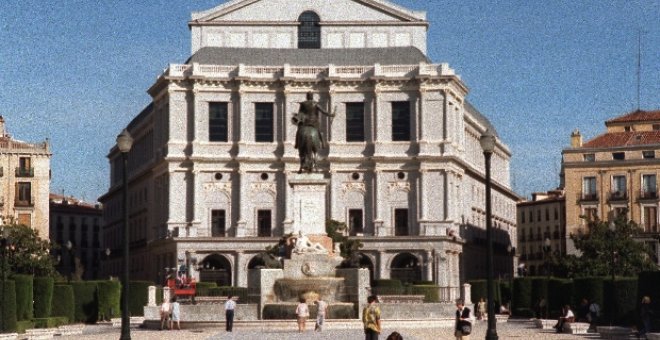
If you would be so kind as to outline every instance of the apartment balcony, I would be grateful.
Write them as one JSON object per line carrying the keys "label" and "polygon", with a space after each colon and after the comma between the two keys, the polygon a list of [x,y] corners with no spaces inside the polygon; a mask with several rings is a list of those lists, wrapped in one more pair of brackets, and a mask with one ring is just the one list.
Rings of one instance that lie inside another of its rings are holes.
{"label": "apartment balcony", "polygon": [[623,191],[612,191],[614,192],[610,192],[609,199],[610,202],[624,201],[628,201],[628,197],[629,199],[627,192]]}
{"label": "apartment balcony", "polygon": [[34,177],[34,169],[33,167],[27,168],[20,167],[16,167],[15,172],[15,176],[18,177]]}
{"label": "apartment balcony", "polygon": [[639,200],[658,200],[658,192],[656,191],[641,191],[639,196]]}
{"label": "apartment balcony", "polygon": [[599,201],[599,197],[597,192],[583,192],[579,194],[578,199],[579,202],[597,202]]}

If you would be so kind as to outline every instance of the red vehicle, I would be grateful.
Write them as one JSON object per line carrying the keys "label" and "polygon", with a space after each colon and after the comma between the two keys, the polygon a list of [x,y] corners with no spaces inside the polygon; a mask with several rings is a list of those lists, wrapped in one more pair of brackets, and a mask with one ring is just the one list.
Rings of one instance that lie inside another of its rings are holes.
{"label": "red vehicle", "polygon": [[196,283],[194,279],[190,278],[185,278],[178,279],[180,278],[168,278],[166,284],[171,290],[171,294],[172,294],[180,298],[184,298],[188,297],[194,299],[196,292]]}

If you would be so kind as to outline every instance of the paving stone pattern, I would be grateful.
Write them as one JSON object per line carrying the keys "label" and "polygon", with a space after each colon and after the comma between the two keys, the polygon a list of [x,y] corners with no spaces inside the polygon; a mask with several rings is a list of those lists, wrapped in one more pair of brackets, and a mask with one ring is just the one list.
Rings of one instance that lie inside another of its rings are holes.
{"label": "paving stone pattern", "polygon": [[[260,329],[241,329],[231,333],[226,333],[222,327],[196,330],[167,331],[132,329],[132,339],[185,340],[209,339],[220,340],[278,340],[329,339],[336,340],[340,339],[355,340],[364,338],[362,330],[328,330],[321,333],[311,331],[311,329],[304,333],[297,333],[295,323],[292,319],[291,331]],[[514,322],[497,324],[499,339],[503,340],[510,339],[554,340],[573,339],[600,339],[597,334],[571,335],[567,334],[557,334],[552,331],[535,328],[532,323]],[[430,324],[428,328],[395,329],[389,328],[384,324],[385,328],[380,338],[384,340],[390,333],[396,330],[407,340],[454,339],[452,329],[444,327],[434,327]],[[72,340],[115,339],[119,337],[120,330],[116,328],[97,326],[88,326],[82,336],[65,336],[59,338]],[[477,321],[474,326],[474,330],[471,339],[484,339],[487,326],[486,321]]]}

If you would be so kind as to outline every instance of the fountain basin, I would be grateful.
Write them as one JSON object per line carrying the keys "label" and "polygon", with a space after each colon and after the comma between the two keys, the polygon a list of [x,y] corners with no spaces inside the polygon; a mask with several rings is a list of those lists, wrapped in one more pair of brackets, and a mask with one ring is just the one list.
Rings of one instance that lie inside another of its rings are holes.
{"label": "fountain basin", "polygon": [[[267,320],[275,320],[296,319],[295,311],[298,303],[283,302],[281,303],[277,303],[265,304],[263,310],[262,319]],[[354,303],[329,303],[326,314],[326,319],[356,319],[358,316]],[[309,305],[310,315],[310,319],[316,318],[317,314],[317,305]]]}
{"label": "fountain basin", "polygon": [[344,284],[344,278],[340,277],[312,277],[314,278],[294,279],[287,278],[276,280],[274,287],[274,292],[279,302],[298,302],[300,298],[306,298],[307,303],[312,303],[320,298],[330,303],[338,301],[343,292]]}

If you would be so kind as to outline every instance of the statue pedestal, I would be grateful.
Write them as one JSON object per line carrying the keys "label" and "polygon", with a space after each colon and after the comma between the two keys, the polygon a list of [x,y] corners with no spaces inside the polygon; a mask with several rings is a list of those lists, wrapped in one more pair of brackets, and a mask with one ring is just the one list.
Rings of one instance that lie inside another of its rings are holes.
{"label": "statue pedestal", "polygon": [[[293,174],[289,180],[289,184],[292,188],[293,214],[293,221],[292,232],[297,235],[299,231],[306,235],[326,235],[325,227],[326,221],[326,197],[327,187],[329,180],[325,179],[321,173],[304,173],[302,174]],[[332,251],[332,244],[328,250]]]}

